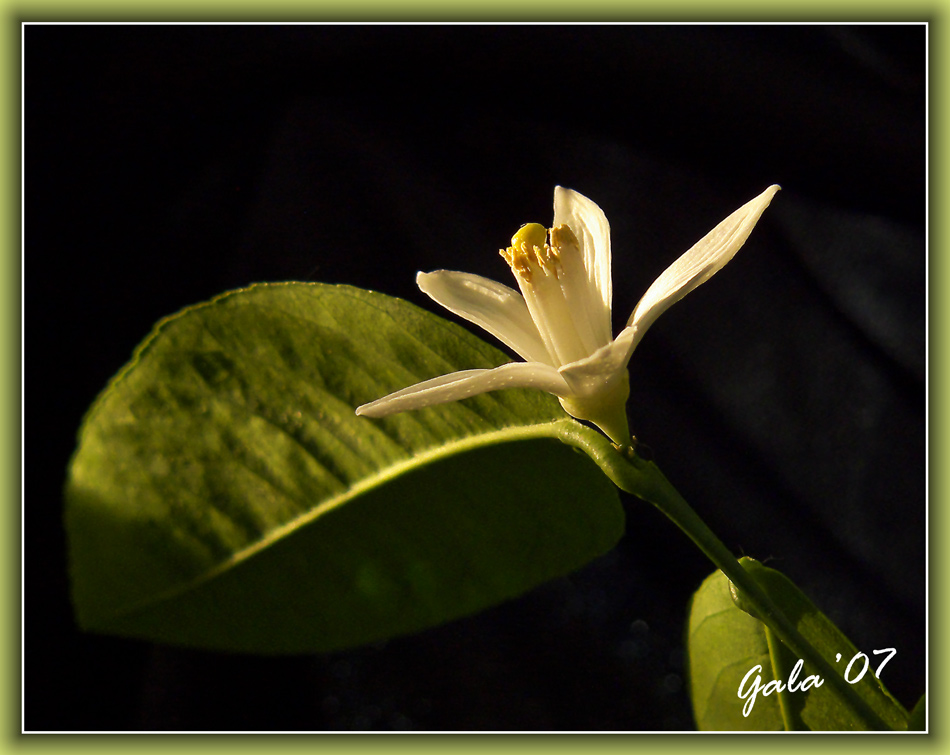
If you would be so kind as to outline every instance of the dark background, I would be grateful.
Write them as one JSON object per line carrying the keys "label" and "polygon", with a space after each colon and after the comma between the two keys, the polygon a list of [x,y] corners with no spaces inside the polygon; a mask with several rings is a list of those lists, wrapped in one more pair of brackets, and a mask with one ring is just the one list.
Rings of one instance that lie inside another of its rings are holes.
{"label": "dark background", "polygon": [[713,568],[670,523],[645,503],[626,497],[627,534],[611,553],[588,567],[494,610],[413,636],[333,655],[270,659],[183,650],[78,633],[69,606],[60,490],[83,412],[157,320],[188,305],[254,281],[305,280],[348,283],[402,296],[438,312],[414,287],[414,272],[448,266],[511,282],[497,250],[524,221],[550,223],[553,185],[572,186],[601,204],[612,225],[617,329],[655,276],[723,217],[773,182],[784,185],[745,248],[722,274],[661,317],[631,361],[630,425],[670,479],[732,549],[770,562],[793,578],[863,650],[897,648],[882,678],[907,707],[922,693],[925,663],[925,28],[921,26],[167,27],[28,26],[25,35],[25,277],[26,281],[25,728],[36,730],[213,729],[628,730],[693,728],[684,679],[682,632],[688,597]]}

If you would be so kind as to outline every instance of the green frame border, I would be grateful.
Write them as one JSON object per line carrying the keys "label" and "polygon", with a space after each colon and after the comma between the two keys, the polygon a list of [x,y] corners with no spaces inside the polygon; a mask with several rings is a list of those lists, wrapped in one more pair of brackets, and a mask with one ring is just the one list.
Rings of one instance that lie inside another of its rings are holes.
{"label": "green frame border", "polygon": [[435,0],[281,0],[263,6],[246,1],[208,0],[199,1],[177,0],[136,4],[117,0],[105,0],[81,6],[61,0],[24,0],[18,3],[4,3],[15,22],[31,20],[36,21],[274,21],[524,21],[757,22],[932,21],[938,20],[941,3],[930,0],[909,0],[903,3],[863,2],[856,0],[840,0],[836,3],[807,0],[770,5],[766,10],[761,5],[741,0],[720,3],[709,0],[592,0],[581,7],[563,0],[461,0],[451,3]]}
{"label": "green frame border", "polygon": [[[947,288],[941,189],[947,166],[940,136],[945,132],[945,98],[938,96],[944,88],[948,33],[941,3],[910,0],[897,4],[850,0],[836,3],[802,0],[763,7],[740,0],[724,3],[675,0],[636,2],[597,0],[580,5],[548,0],[467,0],[449,5],[431,0],[319,0],[308,2],[284,0],[261,7],[245,2],[174,0],[158,3],[101,2],[84,6],[39,0],[4,4],[6,51],[0,92],[9,104],[8,117],[2,120],[4,150],[2,166],[10,201],[0,203],[0,224],[9,230],[9,248],[3,260],[9,289],[0,332],[0,351],[8,356],[8,369],[0,372],[1,423],[8,430],[0,470],[10,492],[11,531],[9,580],[0,581],[3,602],[10,606],[11,619],[1,625],[10,650],[4,676],[9,682],[7,703],[1,706],[4,736],[0,741],[0,750],[29,750],[35,752],[86,751],[105,752],[132,747],[161,752],[213,748],[243,751],[275,747],[350,753],[375,752],[400,753],[509,751],[516,752],[623,752],[646,745],[664,750],[696,747],[695,734],[567,735],[332,735],[283,737],[176,735],[154,737],[135,735],[21,735],[20,528],[22,440],[23,283],[26,266],[22,251],[21,216],[21,43],[23,22],[139,21],[360,22],[410,21],[737,22],[929,22],[929,267],[928,290],[930,517],[930,595],[935,595],[945,568],[936,543],[944,540],[945,526],[939,503],[945,499],[940,452],[948,410],[933,387],[943,385],[945,351],[940,347],[947,313],[940,294]],[[715,735],[701,744],[718,750],[743,745],[750,748],[797,747],[804,743],[794,737],[762,739],[761,735]],[[946,662],[939,652],[931,655],[927,693],[942,714],[946,707],[941,697]],[[896,744],[878,736],[859,739],[861,748],[892,747]],[[901,738],[901,747],[929,746],[936,735]],[[943,625],[943,606],[933,604],[928,616],[931,631]],[[808,746],[835,747],[839,741],[824,735]],[[931,729],[939,732],[942,715],[931,715]]]}

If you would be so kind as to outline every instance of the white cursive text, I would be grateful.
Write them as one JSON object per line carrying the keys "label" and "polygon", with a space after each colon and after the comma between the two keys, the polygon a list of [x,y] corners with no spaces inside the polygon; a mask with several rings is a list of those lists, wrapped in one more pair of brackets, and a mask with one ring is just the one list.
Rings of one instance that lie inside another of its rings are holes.
{"label": "white cursive text", "polygon": [[[790,674],[786,685],[780,680],[772,680],[762,686],[761,675],[762,665],[757,665],[751,668],[742,679],[738,689],[738,698],[746,700],[743,710],[743,716],[748,717],[754,705],[757,696],[760,691],[763,696],[767,696],[773,692],[781,692],[787,690],[788,692],[805,691],[811,688],[820,686],[825,682],[817,674],[807,676],[799,683],[798,678],[803,666],[803,660],[799,659]],[[756,676],[746,690],[746,684],[752,674]]]}

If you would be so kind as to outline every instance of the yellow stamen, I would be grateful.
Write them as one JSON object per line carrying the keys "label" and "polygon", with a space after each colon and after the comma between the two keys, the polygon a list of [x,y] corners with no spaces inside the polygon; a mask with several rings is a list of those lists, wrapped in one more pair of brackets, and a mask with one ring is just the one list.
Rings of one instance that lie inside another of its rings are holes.
{"label": "yellow stamen", "polygon": [[550,262],[550,250],[546,243],[547,231],[542,225],[535,223],[529,223],[522,226],[512,238],[510,247],[500,251],[501,256],[505,259],[515,274],[526,281],[530,281],[532,273],[532,267],[536,265],[548,267]]}
{"label": "yellow stamen", "polygon": [[569,245],[575,249],[579,249],[579,243],[572,229],[565,223],[554,228],[550,229],[550,237],[551,241],[550,246],[555,250],[559,250]]}

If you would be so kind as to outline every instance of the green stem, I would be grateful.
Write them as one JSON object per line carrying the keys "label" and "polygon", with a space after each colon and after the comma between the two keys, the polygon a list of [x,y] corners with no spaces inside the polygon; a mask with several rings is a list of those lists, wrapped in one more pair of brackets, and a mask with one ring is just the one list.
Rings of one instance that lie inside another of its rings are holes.
{"label": "green stem", "polygon": [[833,685],[845,702],[870,730],[891,730],[890,726],[873,711],[854,689],[808,641],[682,497],[655,465],[631,454],[623,454],[606,441],[592,444],[590,435],[565,426],[561,434],[563,440],[582,449],[592,457],[618,487],[651,503],[680,528],[741,592],[745,602],[759,619],[794,653]]}

